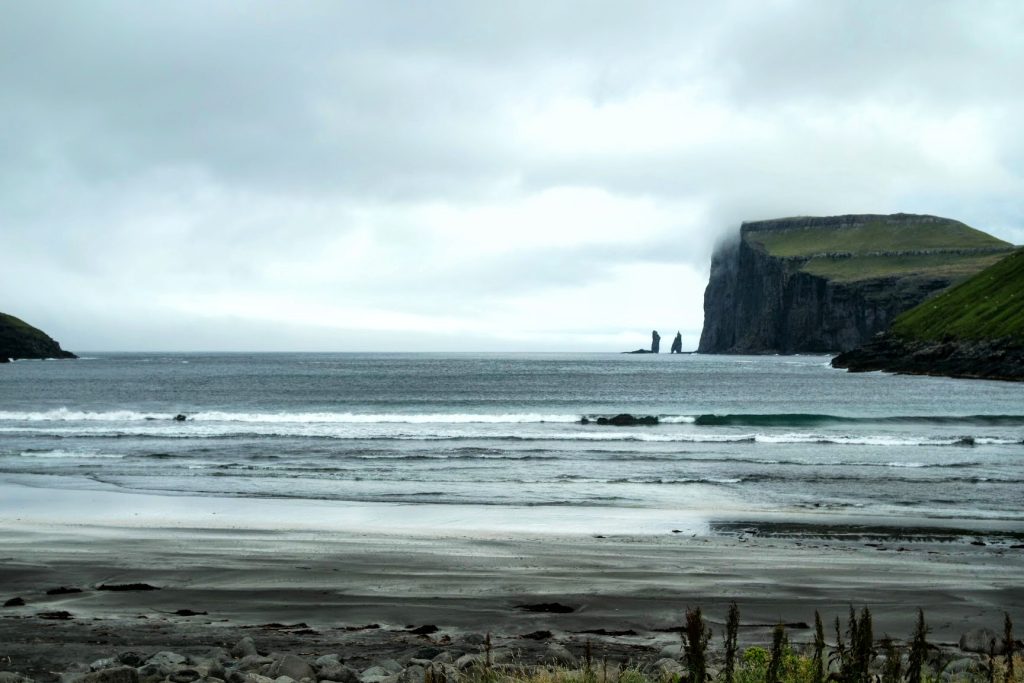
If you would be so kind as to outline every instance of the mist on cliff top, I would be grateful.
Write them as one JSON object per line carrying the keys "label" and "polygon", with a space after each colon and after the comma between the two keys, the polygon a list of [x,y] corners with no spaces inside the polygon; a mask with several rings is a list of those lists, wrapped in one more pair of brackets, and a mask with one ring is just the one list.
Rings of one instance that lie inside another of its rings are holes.
{"label": "mist on cliff top", "polygon": [[625,350],[647,345],[652,327],[694,349],[702,323],[702,297],[714,244],[743,220],[792,215],[903,211],[947,215],[1016,243],[1024,243],[1024,90],[1017,86],[1024,64],[1024,4],[1012,2],[830,2],[581,2],[438,2],[409,4],[298,2],[8,4],[0,27],[0,309],[39,325],[72,350]]}

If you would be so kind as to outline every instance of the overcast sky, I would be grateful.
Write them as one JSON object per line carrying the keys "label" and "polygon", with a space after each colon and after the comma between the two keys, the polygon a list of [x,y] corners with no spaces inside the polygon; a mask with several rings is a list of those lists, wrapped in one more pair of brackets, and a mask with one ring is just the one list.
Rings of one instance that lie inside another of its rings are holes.
{"label": "overcast sky", "polygon": [[923,1],[575,2],[25,2],[3,2],[0,24],[0,308],[41,327],[73,350],[620,350],[647,345],[652,327],[668,338],[682,330],[685,348],[695,348],[703,320],[702,299],[713,244],[742,221],[791,215],[905,211],[953,217],[1015,243],[1024,243],[1024,3]]}

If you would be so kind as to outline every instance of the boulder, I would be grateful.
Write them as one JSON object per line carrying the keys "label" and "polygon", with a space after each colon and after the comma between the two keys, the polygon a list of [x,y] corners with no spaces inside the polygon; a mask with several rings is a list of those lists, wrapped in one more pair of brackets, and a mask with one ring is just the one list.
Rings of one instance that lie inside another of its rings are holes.
{"label": "boulder", "polygon": [[286,676],[296,681],[306,678],[313,680],[317,680],[316,674],[310,664],[305,660],[295,655],[287,654],[274,662],[267,672],[266,676],[276,679],[282,676]]}
{"label": "boulder", "polygon": [[81,678],[81,683],[139,683],[139,674],[135,668],[128,666],[120,666],[101,670],[86,674]]}
{"label": "boulder", "polygon": [[328,680],[338,683],[359,683],[360,679],[358,672],[336,660],[329,660],[320,666],[317,675],[317,679],[321,681]]}
{"label": "boulder", "polygon": [[425,683],[426,669],[423,667],[418,665],[414,665],[407,668],[398,675],[397,683]]}
{"label": "boulder", "polygon": [[383,667],[374,665],[370,667],[362,672],[359,676],[360,683],[389,683],[395,680],[396,676]]}
{"label": "boulder", "polygon": [[186,657],[179,654],[167,651],[161,651],[150,657],[146,662],[146,666],[150,666],[157,667],[165,672],[165,676],[175,670],[186,668],[188,663]]}
{"label": "boulder", "polygon": [[15,672],[0,671],[0,683],[33,683],[33,679],[27,677]]}
{"label": "boulder", "polygon": [[243,672],[256,672],[273,663],[273,659],[255,654],[243,656],[233,667],[236,671]]}
{"label": "boulder", "polygon": [[466,671],[479,664],[483,661],[483,656],[478,654],[465,654],[458,658],[454,663],[455,668],[460,671]]}
{"label": "boulder", "polygon": [[142,666],[145,661],[145,657],[139,653],[131,651],[126,651],[118,655],[117,659],[120,664],[135,667]]}
{"label": "boulder", "polygon": [[390,674],[399,674],[403,669],[402,665],[394,659],[387,658],[376,662],[376,665],[386,670]]}
{"label": "boulder", "polygon": [[15,597],[5,601],[3,607],[16,607],[23,606],[26,604],[23,598],[19,597]]}
{"label": "boulder", "polygon": [[682,676],[685,672],[685,670],[678,660],[671,658],[662,658],[656,662],[654,666],[663,679],[670,677]]}
{"label": "boulder", "polygon": [[185,668],[173,672],[167,676],[168,683],[192,683],[204,677],[196,669],[190,668]]}
{"label": "boulder", "polygon": [[254,641],[250,636],[245,636],[239,640],[231,650],[231,655],[236,658],[240,659],[249,656],[258,654]]}
{"label": "boulder", "polygon": [[981,627],[969,630],[962,635],[959,641],[959,646],[962,651],[983,654],[989,654],[994,646],[995,655],[1003,655],[1005,648],[1003,639],[990,629]]}

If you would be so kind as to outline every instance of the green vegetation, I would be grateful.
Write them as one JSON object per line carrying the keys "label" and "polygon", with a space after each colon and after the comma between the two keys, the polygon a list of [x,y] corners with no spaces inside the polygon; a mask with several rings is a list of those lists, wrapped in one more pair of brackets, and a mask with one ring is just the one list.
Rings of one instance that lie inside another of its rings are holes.
{"label": "green vegetation", "polygon": [[[1009,615],[1005,616],[1003,642],[1011,643],[1009,650],[1000,656],[995,654],[995,641],[988,656],[983,655],[966,668],[961,664],[952,675],[946,668],[962,655],[944,652],[927,641],[928,630],[921,609],[911,638],[903,644],[887,636],[878,641],[873,640],[872,616],[866,607],[857,613],[851,606],[846,631],[836,619],[836,637],[827,668],[824,663],[825,640],[820,616],[816,611],[813,644],[791,646],[782,623],[773,628],[771,647],[750,646],[737,654],[732,666],[726,665],[716,671],[710,664],[718,661],[706,650],[711,634],[699,609],[687,610],[681,632],[684,642],[684,671],[656,666],[616,665],[603,658],[595,668],[590,640],[585,643],[584,656],[578,667],[508,664],[492,665],[489,655],[476,665],[452,678],[447,678],[440,667],[427,667],[424,683],[730,683],[819,683],[824,679],[841,683],[1024,683],[1024,659],[1014,650],[1012,626]],[[739,626],[739,613],[734,603],[729,609],[725,634],[726,660]],[[490,638],[485,641],[484,652],[490,653]]]}
{"label": "green vegetation", "polygon": [[851,282],[893,276],[916,275],[947,278],[954,280],[967,278],[1005,258],[1006,252],[965,256],[947,253],[858,256],[843,258],[818,257],[810,259],[800,270],[810,274],[836,281]]}
{"label": "green vegetation", "polygon": [[41,331],[20,319],[8,314],[0,313],[0,328],[9,328],[12,332],[16,332],[23,335],[41,335],[46,336]]}
{"label": "green vegetation", "polygon": [[685,625],[683,633],[685,659],[689,680],[694,681],[704,681],[706,677],[707,666],[706,657],[707,648],[711,634],[710,630],[704,622],[700,607],[687,611],[685,617]]}
{"label": "green vegetation", "polygon": [[904,220],[895,222],[880,220],[853,225],[848,227],[830,226],[769,230],[755,230],[745,233],[748,240],[763,245],[769,254],[780,257],[807,257],[824,253],[839,253],[862,254],[881,252],[898,252],[940,249],[950,250],[965,249],[1006,248],[1012,245],[955,220],[927,217],[923,217],[920,221]]}
{"label": "green vegetation", "polygon": [[899,316],[894,322],[891,329],[896,336],[909,340],[936,341],[950,339],[962,340],[1011,339],[1024,342],[1024,249],[1020,249],[978,274]]}
{"label": "green vegetation", "polygon": [[723,679],[724,683],[734,683],[735,667],[738,648],[739,609],[736,603],[732,602],[729,608],[726,626],[725,643],[725,661],[723,669]]}

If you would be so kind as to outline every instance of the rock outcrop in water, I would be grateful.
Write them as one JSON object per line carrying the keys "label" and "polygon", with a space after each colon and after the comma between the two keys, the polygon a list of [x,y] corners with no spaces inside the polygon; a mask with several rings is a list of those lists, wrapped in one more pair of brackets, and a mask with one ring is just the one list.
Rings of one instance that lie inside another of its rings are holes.
{"label": "rock outcrop in water", "polygon": [[655,353],[655,354],[660,352],[660,335],[655,329],[652,333],[651,353]]}
{"label": "rock outcrop in water", "polygon": [[670,354],[682,354],[682,341],[681,332],[677,332],[670,349]]}
{"label": "rock outcrop in water", "polygon": [[74,354],[62,349],[58,343],[40,330],[11,315],[0,313],[0,362],[6,362],[13,359],[76,358]]}
{"label": "rock outcrop in water", "polygon": [[744,223],[738,238],[722,245],[715,252],[705,296],[705,320],[698,351],[704,353],[822,353],[850,350],[887,328],[896,317],[931,296],[995,263],[1013,249],[1012,245],[953,220],[925,215],[896,214],[790,218]]}

